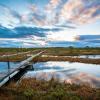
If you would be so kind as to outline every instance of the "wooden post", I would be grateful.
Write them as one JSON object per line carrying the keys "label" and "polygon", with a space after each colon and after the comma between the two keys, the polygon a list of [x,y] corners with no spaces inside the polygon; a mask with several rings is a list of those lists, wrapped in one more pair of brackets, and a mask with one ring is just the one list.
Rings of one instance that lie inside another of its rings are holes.
{"label": "wooden post", "polygon": [[7,65],[8,69],[9,81],[10,79],[10,74],[9,76],[10,72],[10,64],[8,56],[7,57]]}

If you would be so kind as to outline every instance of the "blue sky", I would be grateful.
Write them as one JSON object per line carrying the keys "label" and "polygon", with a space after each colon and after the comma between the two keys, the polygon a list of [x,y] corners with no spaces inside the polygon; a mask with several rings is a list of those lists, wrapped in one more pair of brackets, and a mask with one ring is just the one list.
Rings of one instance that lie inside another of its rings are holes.
{"label": "blue sky", "polygon": [[[0,47],[40,47],[57,46],[61,47],[74,46],[78,47],[91,46],[99,46],[100,48],[100,31],[99,33],[100,27],[100,0],[0,0]],[[82,39],[83,36],[86,39]]]}

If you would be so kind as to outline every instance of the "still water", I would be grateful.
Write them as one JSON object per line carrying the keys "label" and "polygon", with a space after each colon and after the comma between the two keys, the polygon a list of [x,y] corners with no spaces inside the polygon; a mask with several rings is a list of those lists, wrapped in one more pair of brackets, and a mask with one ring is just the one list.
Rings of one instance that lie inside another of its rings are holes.
{"label": "still water", "polygon": [[[0,73],[3,72],[1,73],[6,72],[8,71],[8,63],[6,62],[0,62]],[[16,68],[16,62],[10,62],[10,69],[12,69],[12,70]]]}
{"label": "still water", "polygon": [[100,55],[83,55],[79,56],[72,56],[75,58],[79,57],[77,58],[83,58],[96,59],[100,59]]}
{"label": "still water", "polygon": [[[48,62],[40,62],[33,64],[33,69],[28,70],[26,74],[25,73],[24,78],[34,77],[35,78],[42,80],[47,80],[47,81],[51,79],[53,77],[54,79],[60,81],[58,82],[63,82],[73,84],[71,83],[80,84],[86,83],[92,86],[93,87],[99,87],[100,89],[100,65],[90,64],[80,63],[74,62],[76,63],[72,63],[65,61],[67,62],[61,61],[62,62],[56,61],[50,61]],[[0,62],[0,78],[3,78],[1,77],[7,75],[8,71],[8,69],[7,62]],[[14,62],[10,62],[10,71],[14,70],[16,68],[18,63]]]}
{"label": "still water", "polygon": [[[79,58],[83,58],[96,59],[100,59],[100,55],[81,55],[79,56],[63,56],[61,57],[66,57]],[[46,55],[42,55],[42,57],[57,57],[59,56],[54,56],[48,55],[50,56]]]}
{"label": "still water", "polygon": [[59,61],[55,62],[50,61],[48,62],[42,62],[36,63],[33,65],[34,69],[29,71],[25,74],[24,78],[32,77],[42,80],[47,80],[47,81],[51,79],[53,77],[54,79],[60,81],[58,82],[63,82],[72,84],[73,83],[78,84],[82,83],[80,84],[86,83],[94,87],[100,87],[100,65],[91,64],[77,63],[71,63],[66,61],[65,63],[64,61],[58,62]]}
{"label": "still water", "polygon": [[8,73],[13,71],[17,66],[16,67],[17,63],[15,62],[9,62],[10,66],[10,69],[8,69],[8,62],[0,62],[0,79],[1,79],[7,75]]}

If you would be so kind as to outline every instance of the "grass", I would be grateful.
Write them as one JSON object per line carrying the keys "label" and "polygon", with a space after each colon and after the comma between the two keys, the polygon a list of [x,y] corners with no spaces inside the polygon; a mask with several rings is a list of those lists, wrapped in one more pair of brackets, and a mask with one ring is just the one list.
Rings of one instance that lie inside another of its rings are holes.
{"label": "grass", "polygon": [[100,59],[93,59],[83,58],[79,58],[65,57],[61,56],[55,57],[48,57],[50,56],[46,57],[40,57],[42,56],[38,57],[32,60],[35,62],[41,62],[54,61],[64,61],[75,62],[86,63],[90,64],[88,63],[93,64],[100,64]]}
{"label": "grass", "polygon": [[[33,61],[37,61],[35,62],[40,61],[63,61],[78,62],[87,63],[100,64],[100,59],[95,59],[79,58],[63,57],[64,56],[72,56],[77,55],[75,56],[84,55],[100,55],[100,48],[88,48],[90,47],[82,48],[76,48],[70,47],[68,48],[0,48],[0,54],[1,56],[5,54],[13,54],[19,52],[25,52],[30,51],[34,52],[34,54],[40,51],[41,50],[45,50],[47,51],[42,54],[44,55],[48,55],[48,57],[41,57],[41,56],[33,60]],[[5,58],[7,57],[3,58],[0,58],[0,61],[9,61],[7,60],[12,61],[21,61],[25,59],[26,59],[26,55],[17,55],[15,56],[9,57],[9,59]],[[49,55],[55,56],[59,56],[55,58],[56,57],[49,57]]]}
{"label": "grass", "polygon": [[13,82],[11,83],[7,86],[0,88],[0,99],[3,100],[19,100],[17,99],[22,100],[100,100],[100,89],[95,89],[85,85],[76,85],[74,84],[70,85],[72,84],[59,83],[59,82],[54,80],[54,79],[49,80],[51,81],[37,80],[33,78],[27,78],[29,79],[24,79],[17,85]]}
{"label": "grass", "polygon": [[38,50],[38,51],[41,50],[45,50],[47,51],[43,54],[52,55],[62,56],[73,55],[83,55],[86,54],[84,55],[95,54],[100,54],[100,48],[88,48],[90,47],[82,48],[78,48],[70,47],[66,48],[62,47],[63,48],[59,47],[54,47],[56,48],[52,47],[50,48],[0,48],[0,55],[4,54],[8,54],[20,52],[24,52]]}
{"label": "grass", "polygon": [[[100,89],[91,88],[90,86],[82,85],[80,85],[60,83],[59,82],[52,79],[50,81],[38,80],[37,80],[33,78],[28,78],[30,79],[24,79],[16,85],[16,83],[12,82],[7,86],[4,86],[0,88],[0,100],[35,100],[100,100]],[[75,48],[71,47],[69,48],[28,48],[19,48],[21,49],[13,48],[0,48],[0,53],[1,57],[3,54],[12,54],[18,52],[22,52],[38,50],[45,50],[47,51],[43,54],[46,55],[50,55],[59,56],[59,58],[55,58],[53,57],[49,58],[44,57],[46,58],[39,57],[33,60],[36,61],[63,61],[69,61],[74,62],[72,61],[80,62],[91,63],[100,64],[100,59],[92,60],[88,59],[72,58],[65,58],[62,56],[73,55],[81,55],[85,54],[86,55],[93,54],[91,55],[100,54],[100,48]],[[26,57],[25,55],[21,56],[20,55],[18,56],[9,58],[10,61],[19,61],[25,59]],[[6,61],[9,59],[3,58],[5,59],[0,59],[0,61]]]}

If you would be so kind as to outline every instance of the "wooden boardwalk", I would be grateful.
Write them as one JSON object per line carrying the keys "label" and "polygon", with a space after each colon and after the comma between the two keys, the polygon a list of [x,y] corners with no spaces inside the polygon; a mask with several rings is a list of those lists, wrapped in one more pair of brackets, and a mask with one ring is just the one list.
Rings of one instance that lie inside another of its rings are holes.
{"label": "wooden boardwalk", "polygon": [[25,69],[28,65],[29,67],[30,63],[32,60],[33,59],[38,56],[42,54],[44,51],[42,51],[38,53],[33,55],[25,60],[16,65],[16,68],[14,69],[8,69],[8,72],[2,73],[0,73],[0,87],[7,83],[8,81],[16,75],[23,69]]}

